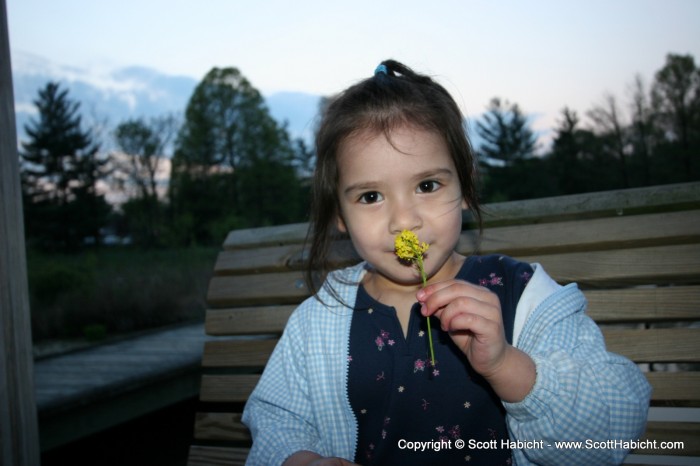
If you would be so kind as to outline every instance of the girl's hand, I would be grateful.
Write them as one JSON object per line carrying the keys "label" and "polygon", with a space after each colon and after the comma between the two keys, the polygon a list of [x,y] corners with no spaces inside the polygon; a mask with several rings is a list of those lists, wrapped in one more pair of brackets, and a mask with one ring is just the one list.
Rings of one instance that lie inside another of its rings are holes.
{"label": "girl's hand", "polygon": [[488,381],[498,396],[506,402],[521,402],[534,386],[536,375],[534,361],[527,355],[506,342],[499,297],[487,289],[461,280],[454,279],[426,286],[417,293],[417,299],[422,305],[421,313],[425,316],[435,315],[440,321],[442,330],[448,332],[453,341],[467,357],[472,367]]}
{"label": "girl's hand", "polygon": [[448,332],[453,341],[467,357],[474,370],[486,378],[498,371],[504,360],[507,347],[499,298],[486,288],[460,280],[450,280],[426,286],[417,293],[417,297],[422,306],[421,312],[425,316],[435,315],[440,321],[442,330]]}

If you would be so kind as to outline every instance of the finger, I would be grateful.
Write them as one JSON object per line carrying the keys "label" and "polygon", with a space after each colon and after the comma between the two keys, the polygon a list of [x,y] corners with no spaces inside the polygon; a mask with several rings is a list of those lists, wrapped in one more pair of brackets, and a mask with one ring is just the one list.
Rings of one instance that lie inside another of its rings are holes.
{"label": "finger", "polygon": [[418,292],[419,301],[423,302],[433,296],[440,295],[447,297],[456,294],[462,293],[471,296],[480,296],[483,300],[488,299],[487,297],[494,294],[489,289],[466,281],[454,279],[429,285]]}
{"label": "finger", "polygon": [[487,303],[475,298],[464,296],[460,296],[446,305],[435,310],[432,315],[436,317],[442,322],[451,319],[456,315],[461,313],[468,314],[473,314],[501,324],[502,320],[502,316],[499,305],[492,303]]}
{"label": "finger", "polygon": [[497,296],[489,290],[463,281],[453,281],[453,282],[441,288],[423,296],[424,299],[421,302],[423,315],[431,315],[440,309],[456,301],[462,302],[466,305],[484,305],[500,312],[500,302]]}
{"label": "finger", "polygon": [[502,326],[500,321],[494,320],[487,316],[472,312],[465,312],[452,309],[449,306],[440,312],[440,318],[441,326],[443,330],[452,334],[468,332],[475,338],[482,343],[491,339],[499,339],[502,333]]}
{"label": "finger", "polygon": [[447,280],[430,284],[420,289],[417,294],[420,301],[427,298],[435,293],[458,284],[464,285],[468,287],[476,289],[481,287],[463,280],[455,279]]}

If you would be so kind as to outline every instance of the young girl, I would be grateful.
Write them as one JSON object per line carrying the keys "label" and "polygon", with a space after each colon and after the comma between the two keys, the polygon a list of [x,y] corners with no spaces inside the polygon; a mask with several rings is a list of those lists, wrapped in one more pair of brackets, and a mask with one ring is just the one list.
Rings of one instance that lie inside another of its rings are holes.
{"label": "young girl", "polygon": [[[442,86],[394,61],[384,61],[372,77],[352,86],[333,100],[326,109],[316,139],[317,150],[309,269],[321,274],[322,284],[291,316],[284,333],[244,411],[243,421],[250,427],[254,441],[248,465],[283,465],[578,464],[611,464],[623,461],[626,450],[557,449],[555,441],[637,439],[643,432],[650,392],[646,379],[630,361],[606,351],[599,329],[584,313],[585,299],[575,284],[559,287],[538,264],[523,263],[504,256],[462,256],[455,251],[461,232],[462,210],[469,209],[480,219],[474,160],[458,106]],[[423,257],[428,286],[424,286],[417,266],[396,256],[394,237],[407,229],[429,246]],[[363,262],[339,271],[329,272],[329,244],[339,233],[348,235]]]}

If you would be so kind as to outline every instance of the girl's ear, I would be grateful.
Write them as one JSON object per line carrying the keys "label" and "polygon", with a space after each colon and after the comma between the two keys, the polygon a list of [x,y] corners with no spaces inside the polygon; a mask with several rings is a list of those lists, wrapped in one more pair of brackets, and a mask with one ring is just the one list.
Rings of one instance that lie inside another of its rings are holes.
{"label": "girl's ear", "polygon": [[347,233],[347,228],[345,223],[340,214],[339,213],[336,217],[336,225],[338,229],[341,233]]}

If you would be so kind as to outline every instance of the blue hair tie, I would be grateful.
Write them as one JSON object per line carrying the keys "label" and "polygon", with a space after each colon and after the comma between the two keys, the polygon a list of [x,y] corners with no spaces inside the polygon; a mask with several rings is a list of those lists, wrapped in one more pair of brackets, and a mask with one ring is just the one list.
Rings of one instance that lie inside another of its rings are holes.
{"label": "blue hair tie", "polygon": [[388,71],[387,67],[383,64],[381,64],[377,66],[374,73],[376,77],[376,75],[381,74],[388,75]]}

